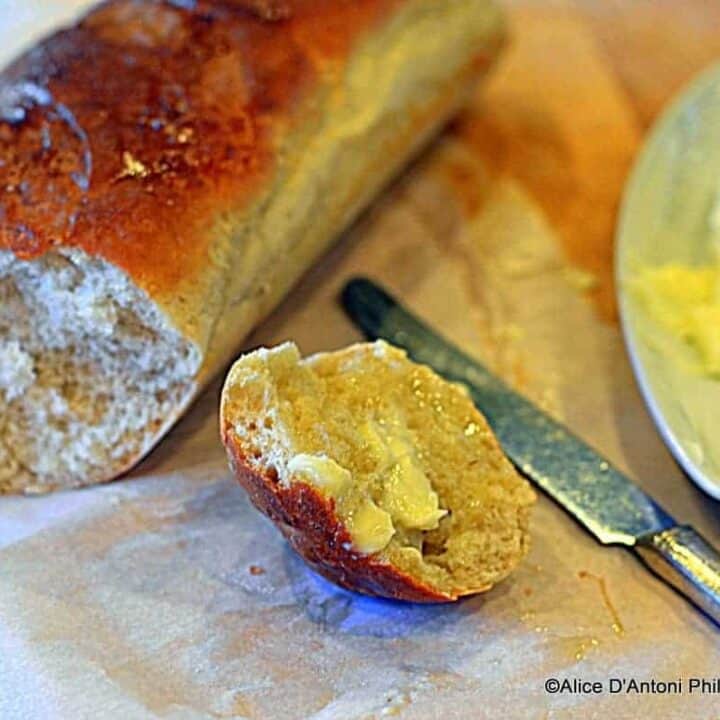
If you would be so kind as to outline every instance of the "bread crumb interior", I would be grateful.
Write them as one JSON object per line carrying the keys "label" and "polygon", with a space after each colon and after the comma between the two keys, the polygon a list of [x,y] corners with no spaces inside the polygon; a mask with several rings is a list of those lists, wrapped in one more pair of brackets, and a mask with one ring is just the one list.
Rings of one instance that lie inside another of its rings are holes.
{"label": "bread crumb interior", "polygon": [[0,492],[42,493],[56,488],[88,484],[107,477],[109,468],[120,469],[148,449],[159,429],[169,421],[189,391],[200,362],[200,352],[171,327],[152,302],[118,268],[78,250],[64,248],[32,261],[21,260],[9,252],[0,251]]}

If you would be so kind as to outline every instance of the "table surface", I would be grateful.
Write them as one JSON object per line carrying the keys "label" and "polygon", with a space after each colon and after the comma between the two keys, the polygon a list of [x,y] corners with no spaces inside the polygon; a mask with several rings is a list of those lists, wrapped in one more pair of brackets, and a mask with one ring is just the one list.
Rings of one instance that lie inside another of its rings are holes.
{"label": "table surface", "polygon": [[[361,219],[248,341],[248,347],[293,338],[305,352],[335,348],[360,338],[336,304],[337,291],[352,273],[376,276],[425,318],[587,439],[674,514],[720,545],[719,506],[696,489],[682,473],[659,439],[636,388],[621,339],[613,285],[613,233],[623,184],[646,131],[671,96],[698,71],[720,55],[720,4],[694,0],[587,0],[548,2],[518,0],[507,4],[512,36],[501,61],[470,107]],[[468,717],[503,711],[507,717],[638,717],[642,711],[665,717],[711,717],[717,702],[710,696],[551,696],[542,690],[543,677],[605,678],[620,674],[664,680],[715,673],[720,659],[717,630],[621,549],[600,547],[547,498],[540,497],[533,521],[534,549],[518,572],[490,595],[445,612],[474,638],[475,652],[454,648],[444,621],[428,630],[375,636],[346,632],[347,625],[324,616],[321,624],[306,607],[285,621],[263,606],[266,620],[296,633],[298,652],[258,667],[274,681],[243,693],[233,711],[217,714],[210,691],[193,690],[194,715],[174,714],[147,701],[172,674],[151,664],[143,666],[144,679],[123,674],[123,687],[154,717],[343,717],[334,679],[315,668],[305,655],[315,651],[334,662],[337,674],[350,665],[374,678],[383,667],[407,700],[385,707],[401,717]],[[51,580],[38,556],[55,543],[97,536],[103,525],[95,519],[78,529],[77,512],[118,497],[140,512],[174,487],[187,498],[208,475],[230,487],[216,435],[216,382],[155,452],[124,483],[44,500],[0,499],[0,555],[34,593],[48,581],[58,597],[72,596],[73,561],[60,559]],[[85,3],[80,0],[6,0],[0,6],[1,60]],[[27,608],[10,628],[33,639],[41,621]],[[22,591],[0,580],[0,618]],[[299,671],[288,671],[293,664],[317,675],[318,692],[309,696]],[[435,668],[427,644],[460,656],[451,671],[438,654]],[[45,647],[42,667],[47,674],[67,660]],[[173,653],[188,652],[192,642],[177,635]],[[101,666],[99,649],[81,650]],[[280,691],[289,703],[282,711],[275,703]],[[380,707],[361,704],[368,718]],[[380,695],[391,690],[366,680]],[[4,697],[0,656],[0,710]],[[55,677],[55,692],[62,697],[62,682]],[[408,666],[398,677],[398,657]],[[135,557],[124,569],[138,569]]]}

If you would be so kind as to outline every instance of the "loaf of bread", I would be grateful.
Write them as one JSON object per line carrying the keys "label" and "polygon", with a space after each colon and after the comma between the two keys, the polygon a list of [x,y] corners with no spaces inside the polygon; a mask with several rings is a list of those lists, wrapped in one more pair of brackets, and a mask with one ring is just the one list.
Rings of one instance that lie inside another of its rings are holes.
{"label": "loaf of bread", "polygon": [[486,590],[505,577],[528,551],[528,515],[535,495],[505,457],[486,422],[462,387],[445,381],[427,367],[410,362],[404,352],[380,341],[301,359],[293,343],[256,351],[237,360],[227,377],[221,399],[221,431],[232,468],[254,504],[276,523],[296,551],[317,571],[343,587],[369,594],[420,602],[443,602]]}
{"label": "loaf of bread", "polygon": [[500,16],[490,0],[110,0],[24,55],[0,76],[0,492],[43,492],[112,479],[135,464],[171,426],[213,374],[230,361],[241,340],[399,168],[451,114],[495,55],[502,37]]}

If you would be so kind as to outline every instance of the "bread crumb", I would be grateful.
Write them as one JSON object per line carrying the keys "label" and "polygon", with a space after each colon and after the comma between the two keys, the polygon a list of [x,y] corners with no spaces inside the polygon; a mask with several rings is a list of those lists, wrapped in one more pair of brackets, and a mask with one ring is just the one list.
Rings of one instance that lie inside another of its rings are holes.
{"label": "bread crumb", "polygon": [[0,344],[0,391],[4,390],[8,402],[22,395],[33,383],[35,378],[34,363],[32,356],[25,352],[16,340]]}

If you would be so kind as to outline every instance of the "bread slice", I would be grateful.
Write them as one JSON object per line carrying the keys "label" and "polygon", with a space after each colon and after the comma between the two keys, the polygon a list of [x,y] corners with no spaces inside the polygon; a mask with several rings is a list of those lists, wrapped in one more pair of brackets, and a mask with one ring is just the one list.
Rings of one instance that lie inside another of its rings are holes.
{"label": "bread slice", "polygon": [[454,112],[495,57],[503,36],[501,17],[492,0],[215,0],[169,1],[107,0],[73,27],[54,34],[0,74],[0,492],[40,492],[110,480],[131,467],[156,443],[213,376],[235,355],[239,343],[387,182]]}
{"label": "bread slice", "polygon": [[318,572],[343,587],[368,594],[419,602],[442,602],[485,591],[508,575],[528,550],[528,520],[535,493],[506,459],[490,429],[461,386],[446,382],[428,367],[411,362],[403,351],[380,340],[302,359],[294,343],[248,353],[234,364],[225,382],[221,404],[221,432],[233,470],[255,505],[275,522],[297,552]]}

